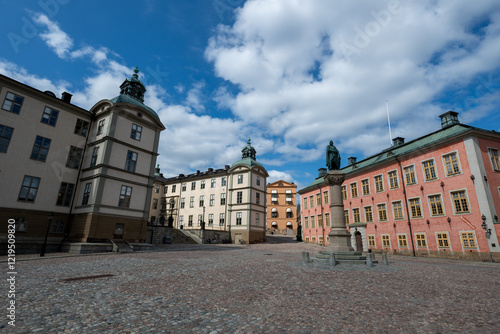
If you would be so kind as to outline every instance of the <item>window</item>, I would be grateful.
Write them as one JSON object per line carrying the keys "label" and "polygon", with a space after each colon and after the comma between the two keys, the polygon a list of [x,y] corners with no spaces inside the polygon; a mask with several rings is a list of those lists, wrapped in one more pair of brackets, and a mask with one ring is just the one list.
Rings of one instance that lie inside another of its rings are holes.
{"label": "window", "polygon": [[398,237],[398,241],[399,247],[403,248],[407,248],[408,246],[406,235],[407,234],[399,234]]}
{"label": "window", "polygon": [[156,210],[158,206],[158,199],[156,198],[153,199],[152,209]]}
{"label": "window", "polygon": [[434,216],[439,216],[444,214],[443,209],[441,198],[441,196],[439,195],[432,195],[428,197],[429,203],[431,210],[431,215]]}
{"label": "window", "polygon": [[287,190],[286,197],[286,202],[289,204],[291,204],[292,200],[292,194],[290,190]]}
{"label": "window", "polygon": [[242,225],[242,214],[241,212],[237,212],[236,215],[236,225]]}
{"label": "window", "polygon": [[82,205],[88,205],[91,189],[92,183],[88,183],[85,185],[84,192],[82,201]]}
{"label": "window", "polygon": [[360,212],[359,208],[354,208],[353,211],[353,217],[354,223],[359,223],[360,221]]}
{"label": "window", "polygon": [[3,104],[2,109],[12,112],[16,114],[19,114],[24,100],[24,97],[8,92],[5,99]]}
{"label": "window", "polygon": [[64,221],[57,219],[53,221],[50,228],[50,233],[59,234],[63,234],[64,232],[64,225],[65,225]]}
{"label": "window", "polygon": [[[175,193],[176,191],[176,185],[172,185],[172,193]],[[164,188],[167,189],[167,186]]]}
{"label": "window", "polygon": [[329,213],[325,213],[325,226],[329,227],[330,225],[331,227],[330,215]]}
{"label": "window", "polygon": [[324,240],[323,236],[319,236],[318,239],[318,244],[323,245],[324,245]]}
{"label": "window", "polygon": [[377,207],[378,211],[378,215],[379,221],[387,221],[387,217],[386,204],[378,204]]}
{"label": "window", "polygon": [[219,216],[219,225],[222,226],[225,224],[225,215],[224,213],[220,213]]}
{"label": "window", "polygon": [[369,195],[370,193],[369,179],[365,179],[361,181],[362,183],[362,187],[363,195]]}
{"label": "window", "polygon": [[130,204],[132,188],[128,186],[122,185],[119,199],[119,203],[118,206],[120,207],[129,208]]}
{"label": "window", "polygon": [[370,206],[366,206],[365,208],[364,206],[365,216],[365,220],[368,224],[368,222],[373,222],[373,218],[372,207]]}
{"label": "window", "polygon": [[382,244],[384,248],[388,248],[392,247],[390,245],[390,236],[388,235],[383,235],[381,236],[382,240]]}
{"label": "window", "polygon": [[126,159],[126,163],[125,168],[126,170],[131,172],[135,172],[137,161],[138,154],[137,153],[132,151],[128,151]]}
{"label": "window", "polygon": [[461,232],[460,234],[463,248],[466,249],[476,249],[475,233],[473,232]]}
{"label": "window", "polygon": [[498,150],[489,148],[488,150],[492,165],[494,171],[500,171],[500,159],[499,155]]}
{"label": "window", "polygon": [[215,188],[216,186],[216,179],[211,179],[211,188]]}
{"label": "window", "polygon": [[310,218],[311,228],[315,228],[316,227],[315,216],[311,216]]}
{"label": "window", "polygon": [[164,194],[167,194],[168,192],[168,186],[164,186]]}
{"label": "window", "polygon": [[57,121],[59,111],[56,110],[48,107],[45,107],[44,111],[42,115],[41,123],[43,123],[51,126],[55,126]]}
{"label": "window", "polygon": [[342,198],[343,200],[347,200],[347,192],[346,187],[344,184],[341,188],[342,192]]}
{"label": "window", "polygon": [[350,223],[349,216],[349,212],[348,210],[344,210],[344,215],[345,223],[348,224]]}
{"label": "window", "polygon": [[260,204],[260,193],[257,192],[256,195],[256,204]]}
{"label": "window", "polygon": [[243,175],[238,175],[237,182],[238,184],[242,184],[243,182]]}
{"label": "window", "polygon": [[302,200],[304,208],[303,206],[303,208],[306,209],[308,208],[308,204],[307,197],[303,197]]}
{"label": "window", "polygon": [[450,248],[449,242],[448,235],[447,233],[436,233],[436,236],[438,244],[438,248]]}
{"label": "window", "polygon": [[323,219],[322,215],[318,215],[317,218],[318,227],[323,227]]}
{"label": "window", "polygon": [[215,205],[215,194],[210,194],[210,197],[209,204],[211,207]]}
{"label": "window", "polygon": [[201,222],[203,221],[203,217],[202,214],[198,214],[198,226],[201,226]]}
{"label": "window", "polygon": [[101,119],[103,120],[100,120],[98,124],[97,135],[99,135],[103,134],[104,127],[105,123],[105,119]]}
{"label": "window", "polygon": [[458,161],[457,155],[454,151],[454,153],[451,153],[444,156],[443,157],[444,162],[447,176],[451,176],[453,175],[460,174],[460,169]]}
{"label": "window", "polygon": [[424,170],[425,180],[428,181],[437,179],[436,171],[435,168],[434,164],[434,160],[429,160],[422,163]]}
{"label": "window", "polygon": [[416,236],[417,247],[420,248],[427,248],[426,237],[426,235],[424,234],[418,234],[414,235]]}
{"label": "window", "polygon": [[357,184],[358,183],[353,183],[350,185],[351,191],[351,197],[354,198],[358,197]]}
{"label": "window", "polygon": [[388,173],[389,183],[390,189],[395,189],[399,187],[397,175],[397,173],[396,171],[392,171]]}
{"label": "window", "polygon": [[82,156],[83,149],[72,146],[70,146],[70,150],[68,156],[66,164],[67,167],[72,168],[78,169]]}
{"label": "window", "polygon": [[183,226],[184,221],[184,217],[185,216],[181,215],[179,217],[179,225],[182,226]]}
{"label": "window", "polygon": [[225,205],[226,203],[226,195],[225,193],[221,193],[221,196],[220,205]]}
{"label": "window", "polygon": [[96,166],[97,162],[98,154],[99,150],[99,146],[97,146],[93,148],[93,150],[91,158],[90,167],[92,167]]}
{"label": "window", "polygon": [[0,124],[0,152],[6,153],[14,130],[13,128],[3,125]]}
{"label": "window", "polygon": [[45,162],[47,157],[51,142],[51,139],[45,138],[40,136],[36,136],[35,142],[32,150],[30,158],[34,160],[38,160],[44,162]]}
{"label": "window", "polygon": [[278,213],[276,208],[273,208],[272,211],[272,218],[276,218],[278,217]]}
{"label": "window", "polygon": [[414,166],[407,166],[409,167],[405,167],[404,170],[405,175],[406,185],[411,185],[416,184],[416,179]]}
{"label": "window", "polygon": [[66,206],[70,206],[72,197],[73,195],[74,188],[74,184],[66,183],[62,182],[59,191],[56,205]]}
{"label": "window", "polygon": [[321,206],[321,194],[319,193],[317,194],[316,195],[316,204],[317,206]]}
{"label": "window", "polygon": [[238,191],[237,194],[237,199],[236,203],[239,204],[243,203],[242,202],[242,196],[243,192],[242,191]]}
{"label": "window", "polygon": [[469,211],[469,207],[467,198],[464,190],[460,191],[456,191],[451,193],[455,211],[455,214],[466,213],[470,212]]}
{"label": "window", "polygon": [[199,207],[203,207],[204,205],[204,195],[200,195],[199,200]]}
{"label": "window", "polygon": [[187,187],[186,183],[183,183],[182,186],[182,191],[186,191],[186,187]]}
{"label": "window", "polygon": [[200,189],[205,189],[205,180],[201,180],[203,181],[200,181]]}
{"label": "window", "polygon": [[141,139],[142,131],[142,127],[134,123],[133,125],[132,123],[131,133],[130,137],[133,139],[140,141]]}
{"label": "window", "polygon": [[377,194],[379,192],[383,192],[384,190],[383,184],[383,180],[382,175],[378,175],[374,177],[375,186]]}
{"label": "window", "polygon": [[393,213],[394,217],[395,220],[399,220],[404,219],[402,207],[402,201],[392,202],[393,209]]}
{"label": "window", "polygon": [[323,194],[323,201],[325,205],[329,203],[328,192],[329,191],[324,191]]}
{"label": "window", "polygon": [[221,180],[221,186],[226,186],[227,182],[227,178],[226,177],[222,177]]}
{"label": "window", "polygon": [[260,186],[261,182],[261,180],[259,176],[257,176],[256,179],[256,185],[259,186]]}
{"label": "window", "polygon": [[74,133],[81,136],[87,136],[89,126],[89,122],[85,121],[81,119],[77,119],[77,121],[75,127]]}
{"label": "window", "polygon": [[18,200],[29,202],[34,202],[38,189],[40,182],[40,178],[36,177],[29,176],[25,176],[22,185],[19,195]]}
{"label": "window", "polygon": [[[160,189],[160,185],[154,185],[154,193],[159,193]],[[167,189],[167,186],[164,188]]]}
{"label": "window", "polygon": [[309,221],[308,217],[305,217],[304,220],[304,228],[307,229],[309,228]]}
{"label": "window", "polygon": [[193,215],[189,215],[188,218],[188,226],[191,227],[193,226]]}
{"label": "window", "polygon": [[418,218],[422,217],[421,207],[420,204],[420,199],[418,198],[414,198],[416,199],[411,199],[409,200],[411,216],[413,218]]}
{"label": "window", "polygon": [[372,248],[376,247],[375,240],[375,236],[373,235],[368,235],[368,246]]}
{"label": "window", "polygon": [[310,208],[314,207],[314,201],[313,196],[310,196],[309,198]]}
{"label": "window", "polygon": [[196,188],[196,182],[192,182],[191,185],[191,190],[195,190]]}
{"label": "window", "polygon": [[288,207],[286,214],[286,218],[293,218],[293,214],[291,209],[289,208]]}
{"label": "window", "polygon": [[276,190],[272,190],[271,199],[271,200],[273,204],[277,204],[278,199],[277,196],[278,198],[277,192]]}
{"label": "window", "polygon": [[183,209],[185,208],[185,197],[182,197],[181,199],[180,208]]}
{"label": "window", "polygon": [[195,198],[196,197],[192,196],[190,198],[190,203],[189,207],[192,208],[194,208],[194,204]]}
{"label": "window", "polygon": [[18,232],[25,232],[27,231],[27,227],[28,223],[24,217],[19,217],[15,219],[15,231]]}
{"label": "window", "polygon": [[214,216],[214,214],[209,214],[208,217],[208,224],[209,226],[213,226]]}

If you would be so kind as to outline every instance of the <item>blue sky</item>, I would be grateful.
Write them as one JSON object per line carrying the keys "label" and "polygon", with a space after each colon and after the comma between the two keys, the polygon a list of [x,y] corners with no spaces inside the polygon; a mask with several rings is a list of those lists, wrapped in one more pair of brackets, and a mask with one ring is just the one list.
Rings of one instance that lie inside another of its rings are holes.
{"label": "blue sky", "polygon": [[166,177],[211,168],[220,168],[239,159],[249,136],[257,152],[257,158],[268,170],[271,182],[281,179],[297,183],[299,190],[313,181],[319,168],[325,167],[325,148],[332,139],[341,153],[343,167],[351,155],[361,159],[390,146],[385,100],[389,101],[392,137],[400,136],[409,141],[440,128],[439,115],[449,110],[458,111],[461,122],[486,129],[500,131],[500,1],[434,0],[412,2],[396,1],[252,0],[210,0],[88,1],[66,0],[17,1],[0,0],[4,16],[0,22],[0,73],[42,90],[51,90],[59,96],[64,90],[73,93],[73,103],[87,109],[102,99],[111,99],[119,94],[119,85],[139,66],[141,79],[148,89],[145,103],[158,112],[166,128],[161,137],[159,163]]}

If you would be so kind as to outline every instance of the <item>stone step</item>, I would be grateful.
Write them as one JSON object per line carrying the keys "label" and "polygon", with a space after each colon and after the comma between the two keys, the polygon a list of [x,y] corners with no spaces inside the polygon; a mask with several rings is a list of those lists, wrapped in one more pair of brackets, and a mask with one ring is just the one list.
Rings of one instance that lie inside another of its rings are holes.
{"label": "stone step", "polygon": [[319,251],[320,254],[331,255],[329,254],[334,253],[336,256],[341,255],[339,256],[348,255],[354,255],[358,256],[363,254],[362,252],[358,251],[346,252],[328,251]]}
{"label": "stone step", "polygon": [[[366,264],[366,257],[363,259],[359,259],[351,258],[353,259],[340,258],[340,259],[336,257],[336,261],[337,263],[352,264]],[[329,263],[329,258],[320,257],[322,258],[315,257],[310,259],[314,262],[326,263]],[[374,264],[379,262],[375,260],[376,261],[372,261]]]}

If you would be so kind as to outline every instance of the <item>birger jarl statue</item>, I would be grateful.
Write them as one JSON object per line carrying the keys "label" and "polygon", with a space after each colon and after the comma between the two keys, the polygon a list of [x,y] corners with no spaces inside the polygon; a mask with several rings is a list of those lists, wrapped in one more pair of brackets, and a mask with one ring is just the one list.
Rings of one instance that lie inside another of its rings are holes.
{"label": "birger jarl statue", "polygon": [[341,160],[339,152],[335,146],[334,145],[332,139],[326,149],[326,164],[329,170],[339,170],[340,168],[340,160]]}

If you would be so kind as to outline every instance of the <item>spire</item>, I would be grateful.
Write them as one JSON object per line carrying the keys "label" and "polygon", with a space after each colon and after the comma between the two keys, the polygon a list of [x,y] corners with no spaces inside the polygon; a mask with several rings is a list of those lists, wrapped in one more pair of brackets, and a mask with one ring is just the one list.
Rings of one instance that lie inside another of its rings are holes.
{"label": "spire", "polygon": [[243,150],[242,151],[242,159],[249,158],[256,160],[256,151],[251,145],[251,140],[249,136],[247,143],[247,144]]}
{"label": "spire", "polygon": [[134,74],[133,74],[131,79],[126,79],[119,88],[121,89],[120,94],[124,94],[129,96],[141,102],[144,102],[144,94],[146,91],[145,87],[139,79],[138,76],[139,70],[137,66],[134,70]]}

